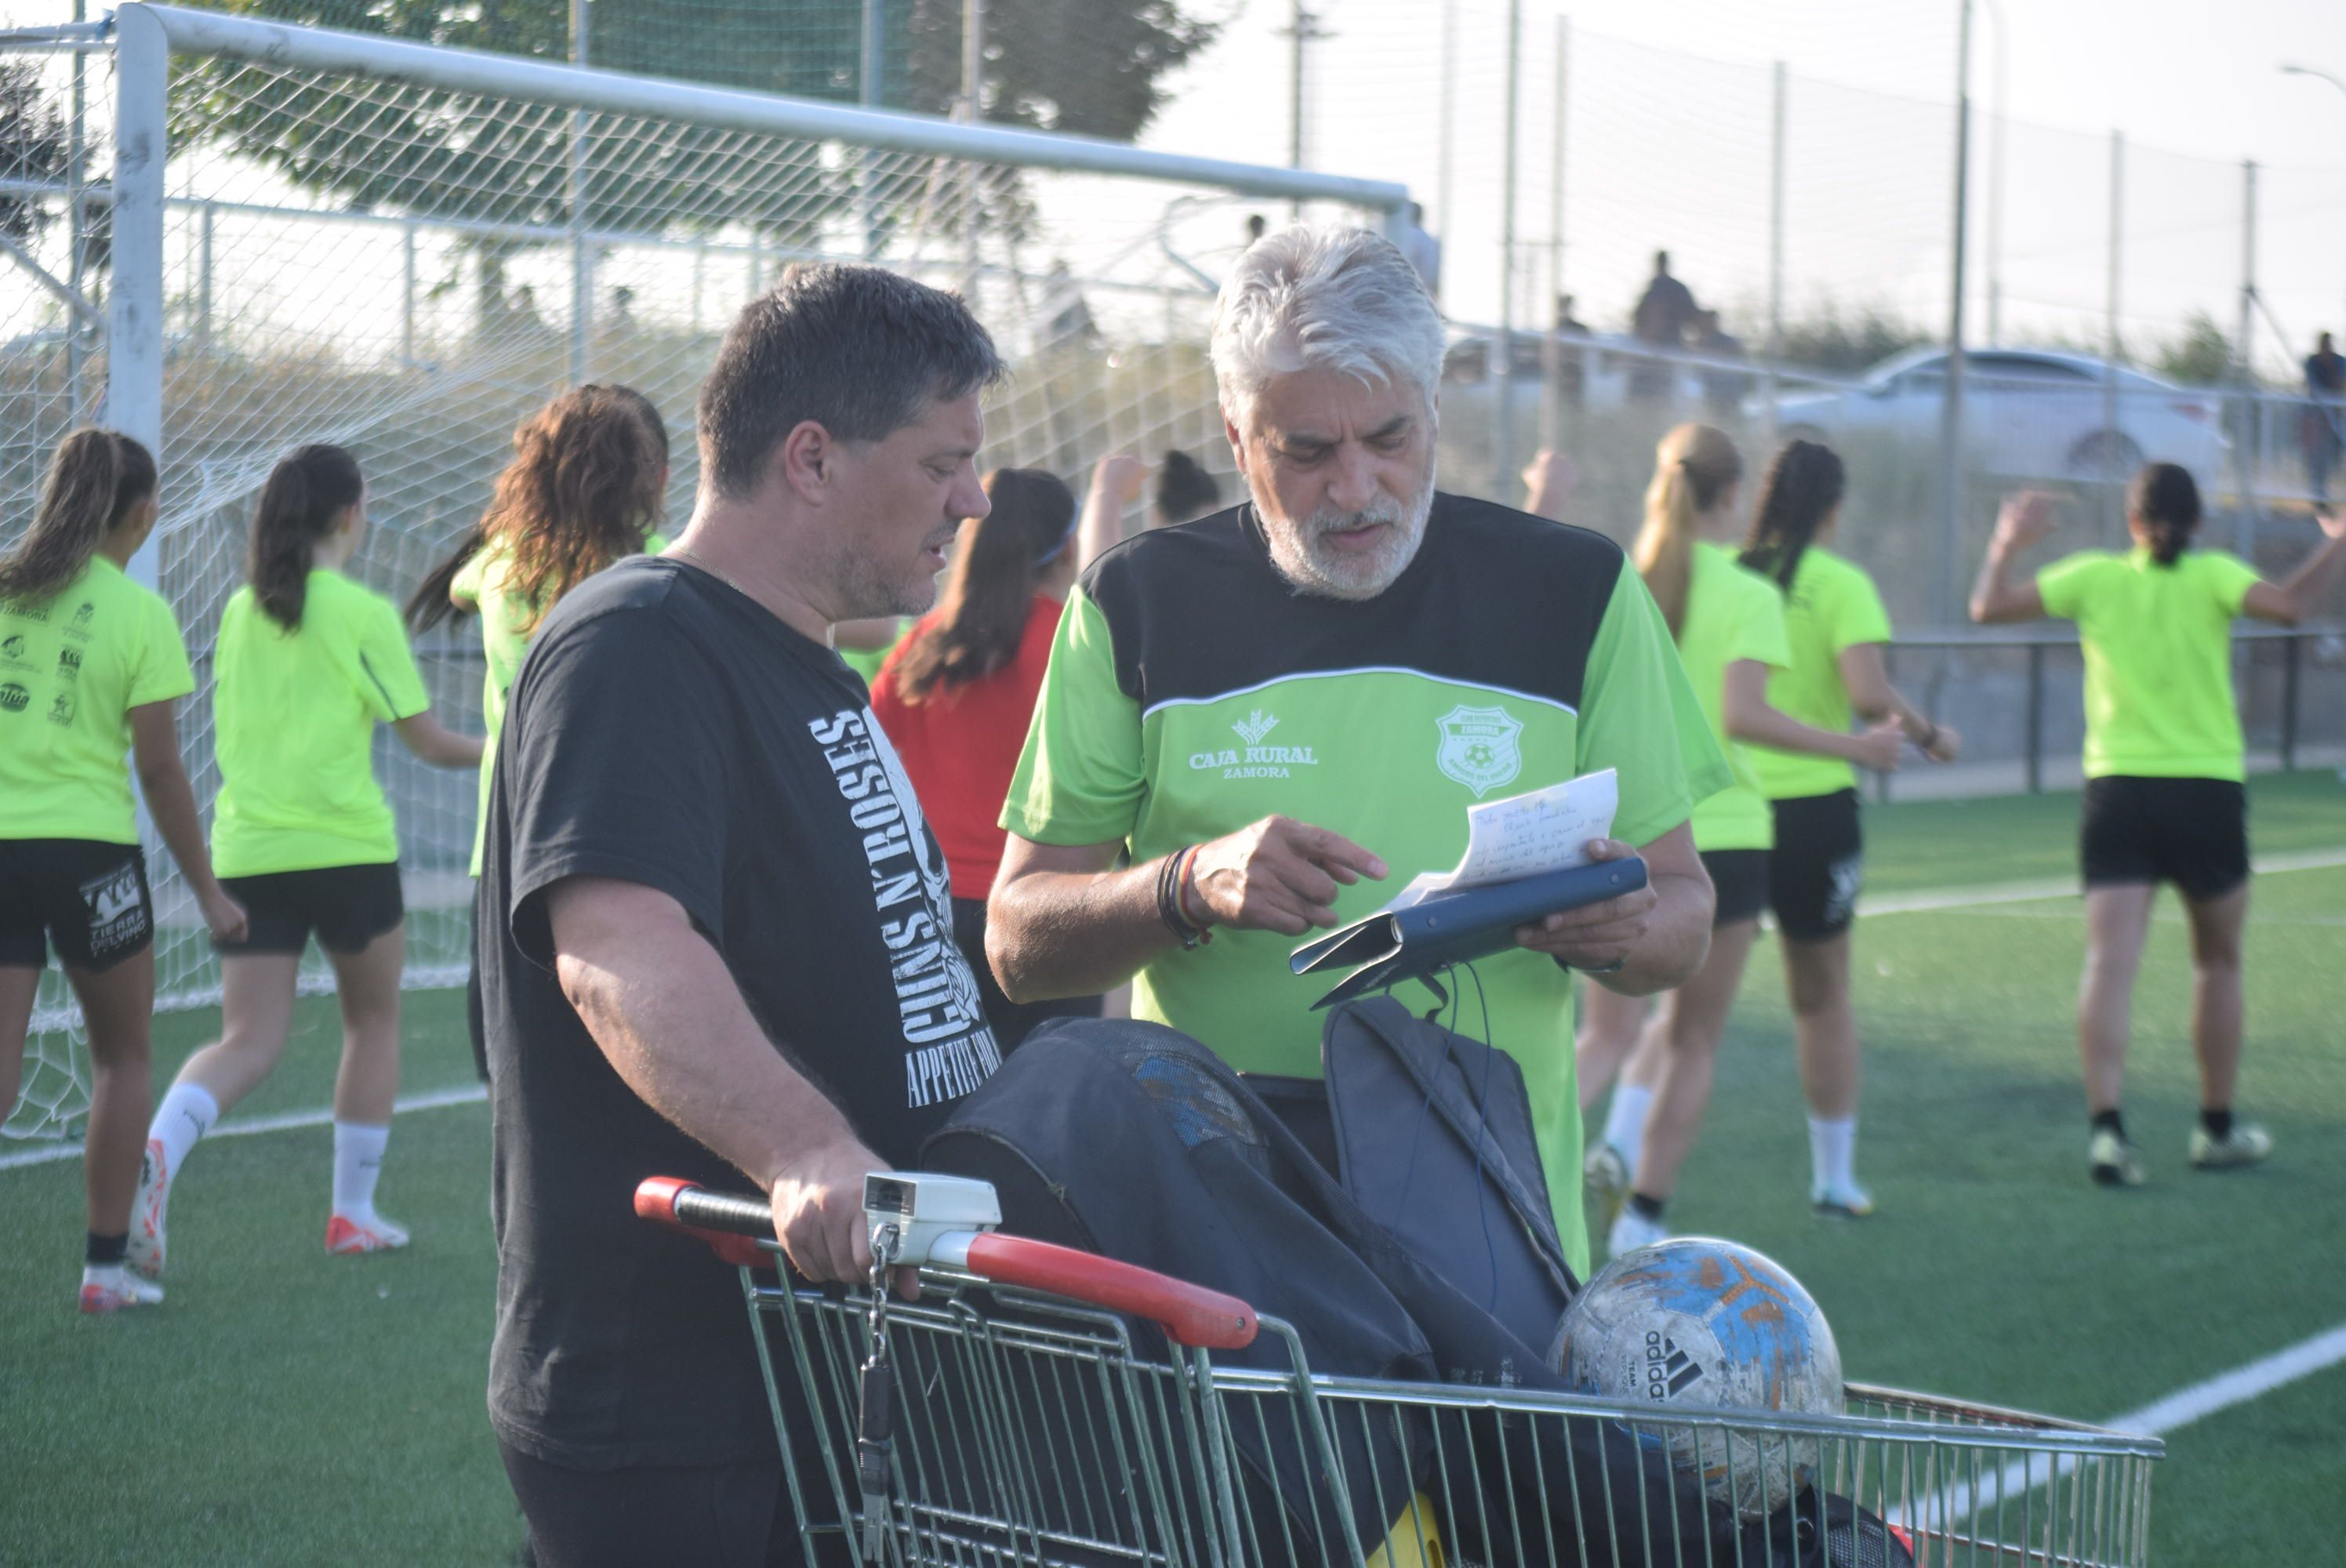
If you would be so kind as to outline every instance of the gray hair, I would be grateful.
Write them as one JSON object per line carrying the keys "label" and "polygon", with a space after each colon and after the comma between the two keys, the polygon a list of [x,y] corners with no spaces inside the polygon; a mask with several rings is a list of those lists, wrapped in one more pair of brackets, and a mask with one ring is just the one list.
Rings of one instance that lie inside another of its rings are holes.
{"label": "gray hair", "polygon": [[1415,270],[1396,246],[1368,229],[1345,227],[1313,228],[1299,225],[1264,237],[1243,252],[1219,291],[1209,351],[1223,407],[1240,423],[1254,397],[1276,377],[1308,368],[1328,369],[1371,383],[1384,382],[1414,387],[1430,401],[1439,380],[1445,342],[1438,311]]}

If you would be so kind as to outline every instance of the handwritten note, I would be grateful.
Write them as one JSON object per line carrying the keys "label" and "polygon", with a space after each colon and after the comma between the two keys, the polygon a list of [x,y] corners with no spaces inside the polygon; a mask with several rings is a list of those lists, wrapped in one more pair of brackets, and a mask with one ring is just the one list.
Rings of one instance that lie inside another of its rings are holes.
{"label": "handwritten note", "polygon": [[1618,805],[1617,773],[1609,769],[1525,794],[1468,807],[1468,845],[1459,865],[1449,872],[1423,872],[1413,880],[1386,907],[1398,911],[1438,894],[1486,886],[1587,863],[1586,842],[1608,835]]}

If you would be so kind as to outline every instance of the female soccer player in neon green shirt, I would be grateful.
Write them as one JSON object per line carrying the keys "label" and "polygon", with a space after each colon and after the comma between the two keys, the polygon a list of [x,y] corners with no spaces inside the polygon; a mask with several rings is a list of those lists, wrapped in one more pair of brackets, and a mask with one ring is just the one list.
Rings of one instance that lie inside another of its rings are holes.
{"label": "female soccer player in neon green shirt", "polygon": [[[587,383],[564,392],[515,428],[512,457],[495,481],[488,508],[451,556],[424,578],[406,604],[410,627],[423,633],[454,614],[479,614],[484,660],[483,709],[487,733],[478,775],[478,809],[470,871],[479,877],[495,758],[508,692],[544,615],[576,584],[625,556],[664,549],[667,542],[651,530],[659,519],[670,471],[668,432],[654,404],[634,388]],[[468,1025],[479,1075],[487,1077],[477,963],[468,978]]]}
{"label": "female soccer player in neon green shirt", "polygon": [[1692,684],[1736,778],[1729,789],[1695,804],[1691,819],[1694,840],[1715,889],[1716,910],[1709,953],[1692,980],[1660,997],[1648,1023],[1645,1000],[1586,987],[1576,1051],[1582,1102],[1589,1105],[1619,1071],[1622,1078],[1604,1134],[1588,1155],[1589,1182],[1610,1198],[1628,1189],[1608,1239],[1614,1255],[1667,1237],[1662,1213],[1707,1110],[1717,1053],[1766,900],[1772,820],[1745,751],[1754,742],[1888,769],[1896,766],[1902,739],[1893,725],[1859,736],[1825,731],[1787,717],[1767,701],[1768,675],[1790,664],[1782,601],[1774,585],[1741,567],[1721,542],[1734,533],[1742,460],[1728,435],[1708,425],[1674,428],[1660,443],[1634,557],[1673,632]]}
{"label": "female soccer player in neon green shirt", "polygon": [[[1769,865],[1769,901],[1780,934],[1810,1137],[1812,1207],[1822,1217],[1857,1217],[1872,1212],[1872,1197],[1853,1176],[1860,1046],[1850,1003],[1850,935],[1862,879],[1862,843],[1855,772],[1843,759],[1754,746],[1749,759],[1771,807],[1775,833]],[[1887,612],[1865,570],[1826,549],[1836,533],[1847,474],[1840,457],[1821,443],[1794,440],[1780,449],[1765,474],[1740,564],[1776,583],[1784,596],[1791,663],[1768,681],[1768,701],[1789,717],[1828,732],[1847,733],[1855,717],[1871,724],[1892,720],[1932,761],[1950,762],[1961,749],[1958,733],[1915,712],[1889,681],[1882,648],[1891,636]]]}
{"label": "female soccer player in neon green shirt", "polygon": [[2290,626],[2312,612],[2346,567],[2346,511],[2320,516],[2324,539],[2284,583],[2265,582],[2249,564],[2222,552],[2189,547],[2202,514],[2198,487],[2185,468],[2157,462],[2136,475],[2127,496],[2131,550],[2077,552],[2042,569],[2032,583],[2010,582],[2012,558],[2055,532],[2051,497],[2028,492],[2005,502],[1969,605],[1974,621],[2003,624],[2052,616],[2076,620],[2085,663],[2086,744],[2081,844],[2088,945],[2076,1020],[2090,1119],[2089,1172],[2102,1185],[2139,1186],[2147,1172],[2121,1120],[2121,1099],[2132,991],[2157,883],[2175,882],[2190,924],[2194,974],[2193,1038],[2201,1077],[2201,1118],[2188,1138],[2188,1158],[2200,1170],[2252,1166],[2270,1153],[2266,1129],[2233,1119],[2232,1105],[2242,1042],[2241,952],[2249,890],[2244,745],[2229,676],[2230,623],[2239,615]]}
{"label": "female soccer player in neon green shirt", "polygon": [[214,711],[220,781],[211,848],[225,885],[249,911],[250,929],[240,939],[221,940],[223,1035],[189,1058],[151,1123],[129,1246],[132,1266],[153,1278],[164,1270],[168,1196],[197,1139],[274,1070],[287,1044],[301,955],[313,932],[335,972],[344,1039],[335,1095],[332,1199],[324,1242],[330,1253],[366,1253],[404,1246],[406,1232],[376,1213],[373,1198],[398,1081],[404,912],[393,816],[371,766],[374,726],[386,722],[420,759],[448,768],[478,763],[480,739],[449,731],[435,720],[394,606],[342,574],[366,531],[364,483],[356,461],[340,447],[311,444],[279,462],[263,489],[251,535],[247,578],[224,607],[216,646]]}
{"label": "female soccer player in neon green shirt", "polygon": [[84,1158],[88,1239],[78,1305],[87,1313],[159,1302],[162,1291],[126,1272],[127,1230],[139,1169],[139,1130],[149,1103],[150,1022],[155,991],[152,907],[125,753],[130,751],[148,810],[215,936],[234,940],[245,933],[246,913],[216,882],[178,744],[174,707],[195,685],[180,631],[167,602],[124,570],[156,525],[157,464],[143,444],[109,430],[78,429],[54,453],[33,523],[0,563],[0,1107],[13,1106],[39,977],[52,943],[82,1009],[94,1071]]}

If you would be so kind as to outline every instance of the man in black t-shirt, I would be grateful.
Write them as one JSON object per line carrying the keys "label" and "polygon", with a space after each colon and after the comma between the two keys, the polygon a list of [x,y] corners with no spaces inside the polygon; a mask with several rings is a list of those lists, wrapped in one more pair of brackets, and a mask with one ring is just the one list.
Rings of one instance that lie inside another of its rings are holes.
{"label": "man in black t-shirt", "polygon": [[545,1568],[660,1562],[745,1565],[796,1556],[775,1437],[736,1274],[699,1246],[636,1220],[630,1197],[640,1178],[659,1173],[770,1194],[780,1243],[798,1272],[813,1280],[866,1280],[871,1260],[860,1207],[863,1174],[913,1161],[924,1136],[999,1064],[974,979],[954,942],[946,864],[857,677],[826,645],[833,622],[923,612],[958,521],[987,512],[973,459],[984,436],[978,398],[1002,369],[994,344],[958,299],[874,268],[798,268],[736,320],[699,397],[700,488],[691,520],[666,556],[621,563],[567,595],[547,617],[513,687],[489,804],[477,927],[495,1118],[493,1203],[501,1265],[487,1403],[506,1467]]}

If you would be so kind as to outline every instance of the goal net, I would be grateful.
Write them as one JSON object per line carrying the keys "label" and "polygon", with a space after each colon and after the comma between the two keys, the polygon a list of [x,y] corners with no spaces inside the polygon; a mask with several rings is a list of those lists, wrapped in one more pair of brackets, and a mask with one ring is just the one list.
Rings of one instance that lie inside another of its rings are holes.
{"label": "goal net", "polygon": [[[650,395],[672,431],[671,521],[688,513],[697,476],[691,426],[695,390],[734,311],[801,260],[870,260],[965,293],[1015,365],[988,408],[984,465],[1039,465],[1080,487],[1104,453],[1181,449],[1229,476],[1205,349],[1214,288],[1256,211],[1376,224],[1403,199],[1399,188],[1173,157],[1068,138],[780,99],[135,4],[89,36],[3,36],[0,164],[0,545],[28,523],[46,453],[73,423],[117,417],[159,388],[162,520],[152,545],[152,579],[176,609],[199,681],[180,709],[180,744],[206,818],[218,788],[209,683],[219,612],[239,581],[252,504],[274,461],[306,441],[349,446],[369,476],[371,528],[352,575],[401,600],[480,514],[517,421],[576,381],[623,382]],[[396,810],[408,906],[408,984],[461,984],[468,963],[474,777],[419,764],[381,731],[374,762]],[[72,1135],[86,1113],[87,1075],[70,990],[54,967],[42,979],[11,1135]],[[219,971],[183,881],[148,831],[158,910],[158,1012],[217,1003]],[[417,640],[435,712],[454,728],[479,732],[482,668],[476,626],[457,621]],[[151,96],[125,54],[128,32],[158,25],[169,46],[167,90]],[[136,243],[129,207],[141,190],[163,204],[160,250]],[[115,150],[143,144],[150,122],[168,132],[159,169]],[[144,307],[162,330],[135,356],[124,323]],[[313,951],[302,970],[305,989],[331,990],[331,973]]]}

